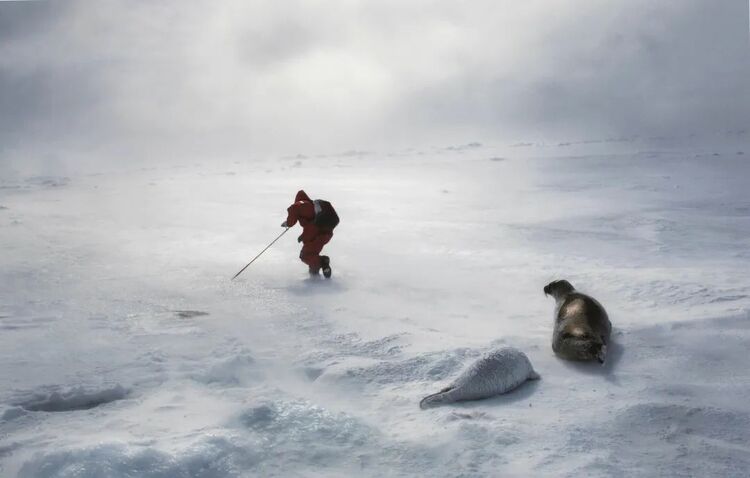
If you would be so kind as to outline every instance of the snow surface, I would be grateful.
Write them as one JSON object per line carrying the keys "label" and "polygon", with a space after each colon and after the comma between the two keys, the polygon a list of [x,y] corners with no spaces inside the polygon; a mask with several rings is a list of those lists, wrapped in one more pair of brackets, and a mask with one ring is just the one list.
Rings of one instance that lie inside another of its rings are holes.
{"label": "snow surface", "polygon": [[[559,156],[526,146],[503,150],[478,144],[389,153],[349,152],[341,155],[256,158],[46,176],[4,175],[0,187],[0,476],[45,477],[430,476],[746,476],[750,467],[750,187],[750,164],[739,151],[673,151]],[[607,365],[570,363],[555,358],[551,350],[553,301],[541,292],[548,281],[564,278],[601,301],[615,327]],[[285,210],[298,188],[333,202],[343,220],[327,248],[335,274],[332,281],[309,280],[291,232],[233,282],[228,279],[279,233]],[[420,410],[418,400],[446,385],[483,352],[506,345],[523,349],[542,378],[494,399]]]}

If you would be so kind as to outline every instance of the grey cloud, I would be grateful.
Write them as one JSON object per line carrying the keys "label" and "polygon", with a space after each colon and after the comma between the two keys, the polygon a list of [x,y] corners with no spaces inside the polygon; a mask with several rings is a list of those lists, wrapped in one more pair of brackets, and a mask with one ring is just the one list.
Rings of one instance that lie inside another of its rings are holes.
{"label": "grey cloud", "polygon": [[40,2],[8,1],[2,3],[0,10],[0,41],[11,39],[18,39],[38,34],[56,23],[57,16],[64,12],[65,6],[60,2]]}
{"label": "grey cloud", "polygon": [[528,51],[526,57],[513,64],[514,69],[495,74],[484,70],[484,65],[464,71],[460,77],[415,96],[415,108],[428,117],[466,122],[478,127],[509,129],[518,135],[530,129],[541,129],[553,134],[670,134],[695,130],[720,130],[750,124],[750,82],[747,41],[747,7],[735,2],[684,1],[680,2],[660,2],[657,7],[644,2],[607,4],[591,18],[566,18],[546,32],[543,51]]}
{"label": "grey cloud", "polygon": [[428,0],[417,2],[310,2],[299,0],[291,2],[142,2],[0,2],[0,143],[0,162],[9,161],[8,151],[58,152],[72,151],[189,154],[231,154],[238,151],[331,151],[412,144],[523,139],[528,133],[557,138],[688,133],[704,130],[745,129],[750,123],[747,3],[700,0],[528,1],[489,0],[469,3]]}

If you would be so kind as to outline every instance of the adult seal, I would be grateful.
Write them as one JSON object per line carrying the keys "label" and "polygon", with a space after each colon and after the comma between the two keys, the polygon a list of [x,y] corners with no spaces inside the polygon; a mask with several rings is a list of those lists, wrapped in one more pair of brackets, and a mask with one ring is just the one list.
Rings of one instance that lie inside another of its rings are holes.
{"label": "adult seal", "polygon": [[488,353],[468,367],[456,380],[439,392],[428,396],[420,401],[420,408],[424,409],[441,404],[461,401],[482,399],[509,392],[528,380],[535,380],[541,378],[534,370],[528,358],[523,352],[511,347],[506,347]]}
{"label": "adult seal", "polygon": [[544,288],[545,295],[552,295],[556,301],[555,317],[552,346],[553,350],[558,357],[569,360],[587,361],[596,360],[601,364],[605,362],[611,330],[611,323],[605,310],[599,302],[590,296],[579,292],[566,280],[558,280],[548,284]]}

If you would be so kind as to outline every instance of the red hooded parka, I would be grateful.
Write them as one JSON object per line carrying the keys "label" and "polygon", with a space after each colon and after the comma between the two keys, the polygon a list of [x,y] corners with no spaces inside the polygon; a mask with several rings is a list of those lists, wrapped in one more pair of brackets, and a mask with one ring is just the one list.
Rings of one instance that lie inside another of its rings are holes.
{"label": "red hooded parka", "polygon": [[309,266],[311,272],[316,272],[321,268],[320,256],[323,246],[329,242],[333,235],[332,230],[323,230],[314,224],[315,214],[315,207],[313,202],[302,189],[296,193],[295,202],[287,209],[288,213],[286,223],[288,227],[293,227],[298,221],[304,230],[298,240],[304,244],[300,254],[300,259]]}

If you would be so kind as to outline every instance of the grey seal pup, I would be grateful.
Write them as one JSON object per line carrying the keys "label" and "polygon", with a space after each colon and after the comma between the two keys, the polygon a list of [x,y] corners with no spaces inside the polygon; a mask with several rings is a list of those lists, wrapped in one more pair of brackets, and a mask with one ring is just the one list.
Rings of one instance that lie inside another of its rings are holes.
{"label": "grey seal pup", "polygon": [[482,399],[509,392],[528,380],[536,380],[541,377],[533,370],[532,365],[526,355],[521,351],[511,347],[505,347],[486,354],[471,365],[453,382],[439,392],[428,396],[420,401],[420,408],[424,409],[432,406],[459,401]]}
{"label": "grey seal pup", "polygon": [[590,296],[579,292],[566,280],[556,280],[543,287],[545,295],[552,295],[556,301],[554,327],[552,345],[553,350],[558,357],[569,360],[587,361],[596,360],[601,364],[605,362],[611,330],[611,323],[605,310],[599,302]]}

